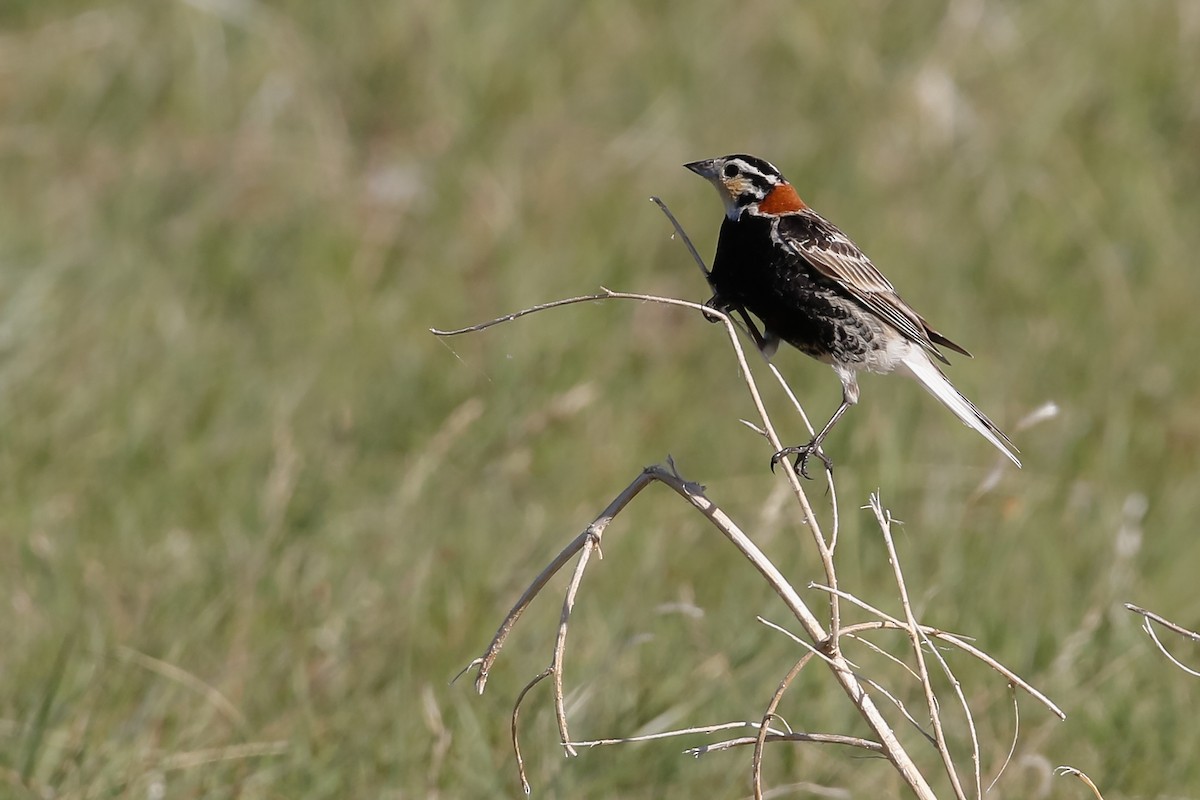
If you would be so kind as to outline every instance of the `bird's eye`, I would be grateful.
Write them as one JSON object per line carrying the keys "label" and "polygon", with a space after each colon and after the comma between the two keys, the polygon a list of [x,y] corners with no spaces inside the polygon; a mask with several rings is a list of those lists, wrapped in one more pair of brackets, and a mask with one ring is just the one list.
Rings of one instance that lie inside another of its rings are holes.
{"label": "bird's eye", "polygon": [[733,164],[729,164],[724,168],[723,173],[726,178],[734,178],[739,175],[740,171],[737,165]]}

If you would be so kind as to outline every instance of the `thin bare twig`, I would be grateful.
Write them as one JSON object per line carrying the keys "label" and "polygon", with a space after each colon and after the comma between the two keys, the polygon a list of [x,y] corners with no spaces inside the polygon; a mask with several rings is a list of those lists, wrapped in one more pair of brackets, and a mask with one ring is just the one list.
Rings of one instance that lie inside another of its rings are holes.
{"label": "thin bare twig", "polygon": [[705,263],[686,232],[662,199],[656,196],[651,196],[650,200],[656,204],[668,219],[679,236],[687,248],[707,280],[709,278],[710,272]]}
{"label": "thin bare twig", "polygon": [[[856,641],[894,663],[906,672],[914,679],[919,681],[920,677],[906,662],[865,638],[858,636],[850,631],[860,626],[849,626],[843,633],[843,635]],[[876,629],[873,623],[866,623],[862,630]]]}
{"label": "thin bare twig", "polygon": [[1014,722],[1014,731],[1011,745],[1005,760],[998,771],[995,777],[989,784],[987,792],[990,792],[998,782],[1012,760],[1016,750],[1020,729],[1020,716],[1016,693],[1016,686],[1010,683],[1009,686],[1011,699],[1013,704]]}
{"label": "thin bare twig", "polygon": [[[791,741],[846,745],[856,747],[877,753],[884,753],[883,745],[876,741],[843,735],[798,732],[784,733],[771,732],[764,737],[769,742]],[[757,745],[757,737],[742,737],[684,750],[686,754],[697,756],[741,746]]]}
{"label": "thin bare twig", "polygon": [[[822,537],[817,546],[821,557],[826,579],[830,586],[837,587],[837,576],[833,559],[837,544],[840,523],[836,487],[831,470],[826,470],[825,474],[830,495],[830,505],[832,510],[831,533],[827,541]],[[782,388],[801,418],[810,435],[815,436],[815,430],[808,416],[789,385],[774,364],[769,364],[769,369]],[[840,608],[839,599],[836,594],[830,594],[830,638],[836,644],[840,639]]]}
{"label": "thin bare twig", "polygon": [[912,726],[916,730],[932,745],[936,748],[937,742],[934,736],[926,731],[907,709],[903,702],[896,697],[882,685],[870,678],[862,677],[860,679],[885,696],[900,712],[904,717]]}
{"label": "thin bare twig", "polygon": [[612,294],[606,290],[598,293],[561,299],[536,305],[478,324],[460,328],[446,330],[434,328],[428,330],[433,334],[440,337],[450,337],[484,330],[531,314],[551,309],[586,302],[607,300]]}
{"label": "thin bare twig", "polygon": [[[747,721],[734,721],[731,722],[677,729],[650,734],[645,734],[628,737],[613,738],[574,742],[569,743],[577,748],[584,747],[592,747],[651,741],[688,735],[709,734],[726,730],[748,727],[758,729],[758,723]],[[782,734],[786,732],[772,730],[770,732]]]}
{"label": "thin bare twig", "polygon": [[1154,622],[1179,635],[1196,642],[1200,642],[1200,633],[1190,630],[1155,613],[1129,603],[1124,603],[1125,608],[1143,617],[1143,627],[1155,645],[1171,663],[1184,672],[1195,677],[1200,677],[1200,672],[1184,664],[1169,651],[1159,637],[1154,627]]}
{"label": "thin bare twig", "polygon": [[[704,513],[754,566],[780,597],[805,629],[806,633],[813,642],[825,644],[828,635],[796,591],[762,552],[740,529],[732,520],[702,494],[688,493],[682,483],[665,474],[658,478]],[[836,648],[832,648],[826,655],[833,661],[833,674],[884,747],[884,752],[905,781],[919,798],[935,798],[935,795],[870,697],[865,691],[848,664]],[[661,468],[650,468],[661,473]]]}
{"label": "thin bare twig", "polygon": [[782,680],[773,695],[763,715],[755,741],[752,759],[752,777],[754,794],[756,799],[762,797],[761,777],[763,754],[768,735],[768,724],[775,716],[777,708],[790,685],[812,658],[814,653],[810,651],[800,658],[792,667]]}
{"label": "thin bare twig", "polygon": [[1170,662],[1194,678],[1200,678],[1200,672],[1177,659],[1158,637],[1158,633],[1154,628],[1154,622],[1185,638],[1191,639],[1195,642],[1200,642],[1200,634],[1155,613],[1127,602],[1124,606],[1134,613],[1142,615],[1141,626],[1150,636],[1151,641],[1166,658]]}
{"label": "thin bare twig", "polygon": [[[757,621],[787,636],[794,642],[807,650],[831,667],[840,668],[839,664],[831,657],[827,655],[819,649],[783,627],[760,616],[756,616]],[[856,670],[859,666],[845,658],[845,663],[851,670]]]}
{"label": "thin bare twig", "polygon": [[[817,524],[816,517],[794,471],[784,469],[814,539],[829,585],[837,587],[837,576],[833,561],[833,554],[836,544],[838,529],[838,508],[832,472],[827,469],[826,476],[830,492],[833,521],[832,535],[827,541]],[[765,408],[761,403],[755,382],[750,374],[739,343],[733,341],[743,373],[763,423],[762,430],[777,453],[783,446],[773,430]],[[651,197],[652,201],[656,203],[669,220],[707,280],[710,272],[686,232],[663,201],[657,197]],[[783,388],[811,435],[815,435],[815,431],[805,411],[788,384],[767,356],[760,351],[774,376]],[[836,649],[839,639],[840,615],[839,602],[836,595],[830,595],[830,641]],[[745,309],[738,308],[748,329],[756,330]],[[757,331],[752,338],[758,340]]]}
{"label": "thin bare twig", "polygon": [[976,792],[976,796],[982,800],[983,793],[981,767],[981,757],[977,729],[974,721],[974,717],[959,680],[950,668],[947,662],[938,649],[918,627],[921,637],[951,684],[962,708],[971,742],[971,752]]}
{"label": "thin bare twig", "polygon": [[965,795],[946,741],[937,700],[925,661],[922,632],[912,610],[907,590],[891,534],[891,513],[884,510],[878,495],[874,493],[870,497],[870,508],[874,513],[883,536],[899,593],[906,620],[905,628],[909,631],[912,648],[917,664],[917,669],[926,698],[930,718],[932,722],[938,750],[942,758],[945,770],[957,798],[965,800]]}
{"label": "thin bare twig", "polygon": [[1124,607],[1128,610],[1155,622],[1173,632],[1197,642],[1200,642],[1200,632],[1191,630],[1171,621],[1160,615],[1130,603],[1125,603]]}
{"label": "thin bare twig", "polygon": [[[568,755],[575,756],[576,752],[571,746],[565,707],[565,699],[563,687],[563,667],[569,619],[574,606],[576,596],[592,552],[597,549],[604,526],[594,526],[589,532],[569,584],[563,604],[553,654],[551,669],[554,680],[554,696],[556,719],[560,734],[560,740],[564,743]],[[604,520],[603,525],[607,525],[611,517]]]}
{"label": "thin bare twig", "polygon": [[523,793],[528,796],[531,792],[531,787],[528,781],[519,744],[518,727],[519,710],[526,695],[533,687],[551,674],[551,668],[547,668],[530,680],[522,689],[516,698],[511,716],[511,738]]}

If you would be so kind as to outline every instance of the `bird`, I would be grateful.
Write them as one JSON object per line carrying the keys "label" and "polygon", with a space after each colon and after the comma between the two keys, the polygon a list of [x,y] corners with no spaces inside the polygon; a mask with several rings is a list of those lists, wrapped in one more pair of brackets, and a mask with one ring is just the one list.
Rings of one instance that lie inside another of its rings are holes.
{"label": "bird", "polygon": [[[894,286],[848,236],[809,207],[774,165],[753,155],[734,154],[683,165],[710,182],[720,195],[726,210],[708,280],[714,293],[706,305],[722,312],[739,312],[759,350],[769,361],[782,341],[833,368],[841,383],[842,402],[826,424],[807,444],[783,448],[771,458],[772,471],[779,462],[794,454],[793,471],[808,479],[808,460],[815,455],[830,472],[834,464],[821,447],[833,427],[859,399],[858,373],[903,374],[912,377],[962,421],[985,438],[1019,468],[1016,446],[993,422],[952,385],[938,364],[950,364],[942,348],[972,358],[968,351],[934,329],[897,292]],[[760,333],[747,311],[759,319],[764,327]]]}

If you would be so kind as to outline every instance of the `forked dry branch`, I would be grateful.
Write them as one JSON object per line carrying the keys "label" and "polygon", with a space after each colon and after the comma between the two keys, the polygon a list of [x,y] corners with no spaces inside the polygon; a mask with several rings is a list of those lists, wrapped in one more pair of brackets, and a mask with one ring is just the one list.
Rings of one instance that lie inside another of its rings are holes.
{"label": "forked dry branch", "polygon": [[1126,603],[1124,608],[1143,617],[1143,627],[1159,650],[1177,668],[1194,677],[1200,677],[1200,670],[1187,666],[1169,651],[1159,637],[1155,628],[1156,624],[1178,635],[1195,643],[1200,643],[1200,632],[1191,630],[1171,621],[1160,615],[1130,603]]}
{"label": "forked dry branch", "polygon": [[[646,467],[535,577],[501,623],[488,647],[459,674],[476,669],[475,687],[480,694],[513,627],[551,578],[578,556],[566,591],[549,665],[520,690],[512,712],[512,739],[521,784],[528,794],[530,788],[519,744],[518,718],[522,701],[535,685],[552,676],[555,716],[562,746],[570,756],[580,747],[609,745],[740,728],[752,729],[754,733],[686,751],[695,755],[742,746],[753,746],[752,777],[755,798],[762,798],[762,762],[767,742],[810,742],[840,744],[884,755],[916,796],[925,800],[937,797],[868,690],[873,689],[897,706],[906,720],[936,746],[956,798],[967,797],[942,728],[941,709],[926,660],[931,655],[954,688],[972,741],[973,794],[983,797],[978,737],[971,711],[959,683],[932,642],[956,648],[997,670],[1012,687],[1020,688],[1058,716],[1065,717],[1061,710],[1024,680],[960,636],[918,623],[911,607],[898,555],[891,537],[891,517],[875,494],[870,501],[892,564],[902,606],[902,617],[887,614],[838,587],[835,559],[838,511],[832,475],[827,473],[832,513],[831,532],[827,535],[794,471],[782,470],[796,501],[801,520],[810,534],[821,561],[825,583],[810,582],[807,587],[823,591],[828,598],[824,622],[739,526],[706,495],[704,487],[682,478],[668,456],[668,465]],[[569,733],[563,678],[569,623],[582,581],[593,554],[599,555],[603,537],[611,522],[651,483],[663,484],[707,519],[763,577],[804,630],[804,637],[793,637],[806,651],[780,682],[760,718],[639,736],[575,741]],[[873,739],[791,730],[778,715],[778,706],[797,675],[814,660],[823,663],[871,730]],[[602,289],[597,293],[542,304],[481,324],[455,330],[432,330],[437,336],[452,336],[481,330],[533,313],[583,302],[629,300],[689,308],[723,323],[744,382],[754,404],[759,420],[747,424],[767,440],[773,452],[783,449],[739,340],[737,324],[731,316],[689,301]],[[879,680],[864,675],[842,652],[843,639],[885,654],[921,685],[934,734],[925,733],[914,716]],[[871,631],[906,631],[914,667],[865,639]],[[841,601],[847,601],[876,619],[842,626]],[[802,416],[803,410],[778,372],[771,368]],[[672,222],[699,263],[693,247],[672,217]]]}

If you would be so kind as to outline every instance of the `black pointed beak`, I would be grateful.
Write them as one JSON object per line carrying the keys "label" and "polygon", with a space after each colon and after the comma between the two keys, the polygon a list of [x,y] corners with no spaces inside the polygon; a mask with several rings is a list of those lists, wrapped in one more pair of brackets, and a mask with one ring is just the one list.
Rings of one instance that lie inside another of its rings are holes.
{"label": "black pointed beak", "polygon": [[717,172],[715,164],[715,159],[709,159],[688,163],[683,166],[693,172],[705,178],[710,180],[716,176]]}

